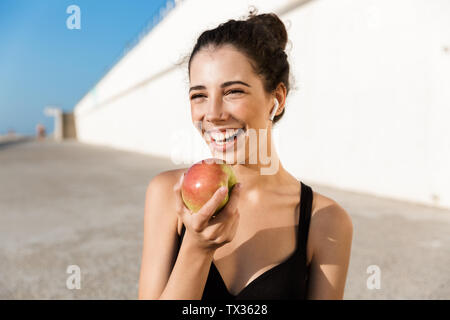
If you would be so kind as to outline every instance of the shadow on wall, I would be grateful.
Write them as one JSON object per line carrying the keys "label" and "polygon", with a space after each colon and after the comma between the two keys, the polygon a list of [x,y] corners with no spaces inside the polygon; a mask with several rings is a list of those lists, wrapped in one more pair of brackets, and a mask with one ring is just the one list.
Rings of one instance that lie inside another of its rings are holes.
{"label": "shadow on wall", "polygon": [[77,138],[75,122],[75,117],[73,113],[72,112],[70,113],[63,113],[62,116],[62,139],[75,139]]}

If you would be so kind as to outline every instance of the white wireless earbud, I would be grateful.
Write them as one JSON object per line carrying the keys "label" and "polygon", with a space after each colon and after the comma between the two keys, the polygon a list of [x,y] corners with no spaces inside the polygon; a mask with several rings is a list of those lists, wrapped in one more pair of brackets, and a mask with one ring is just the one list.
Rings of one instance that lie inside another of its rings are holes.
{"label": "white wireless earbud", "polygon": [[272,112],[270,118],[270,119],[272,122],[274,118],[277,111],[279,107],[279,103],[277,99],[275,97],[274,101],[275,99],[275,104]]}

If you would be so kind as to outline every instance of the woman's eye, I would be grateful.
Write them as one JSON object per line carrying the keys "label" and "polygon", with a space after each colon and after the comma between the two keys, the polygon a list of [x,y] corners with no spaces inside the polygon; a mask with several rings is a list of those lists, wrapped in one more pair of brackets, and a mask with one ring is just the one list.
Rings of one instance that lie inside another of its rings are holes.
{"label": "woman's eye", "polygon": [[228,94],[236,94],[243,93],[243,92],[242,90],[234,89],[235,90],[231,90],[226,93]]}
{"label": "woman's eye", "polygon": [[191,100],[193,100],[200,97],[204,97],[204,95],[202,94],[196,94],[191,96]]}

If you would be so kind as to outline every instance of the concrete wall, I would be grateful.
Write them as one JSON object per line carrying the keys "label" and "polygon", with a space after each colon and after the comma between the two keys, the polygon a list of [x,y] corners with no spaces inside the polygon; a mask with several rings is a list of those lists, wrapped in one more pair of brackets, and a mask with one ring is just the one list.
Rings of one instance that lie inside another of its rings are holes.
{"label": "concrete wall", "polygon": [[191,51],[200,32],[230,18],[238,18],[246,13],[249,4],[254,4],[262,12],[277,11],[287,25],[291,44],[288,51],[296,86],[288,97],[285,117],[274,127],[275,140],[283,165],[294,175],[304,180],[349,190],[442,207],[450,208],[450,131],[447,127],[450,110],[450,58],[450,0],[386,0],[240,1],[211,1],[187,0],[181,2],[79,102],[74,109],[78,139],[83,142],[170,157],[177,163],[185,162],[187,167],[193,161],[209,156],[209,151],[191,124],[187,70],[174,64]]}

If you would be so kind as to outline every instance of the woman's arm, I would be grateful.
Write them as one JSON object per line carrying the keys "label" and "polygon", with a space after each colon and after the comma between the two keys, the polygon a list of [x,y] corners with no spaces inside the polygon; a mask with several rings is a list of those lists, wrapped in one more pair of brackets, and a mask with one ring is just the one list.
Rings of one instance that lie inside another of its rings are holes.
{"label": "woman's arm", "polygon": [[318,210],[311,219],[310,232],[309,241],[313,241],[313,256],[311,262],[308,292],[308,299],[323,299],[327,300],[338,299],[343,299],[346,280],[350,257],[353,234],[353,226],[350,215],[341,207],[336,203]]}
{"label": "woman's arm", "polygon": [[144,236],[141,267],[139,283],[139,299],[200,299],[202,294],[212,259],[212,256],[191,246],[187,233],[184,238],[177,260],[177,251],[179,243],[177,231],[178,219],[174,206],[173,189],[178,177],[174,171],[166,171],[153,178],[147,189],[146,194],[144,221]]}
{"label": "woman's arm", "polygon": [[197,250],[196,246],[190,246],[189,234],[186,232],[181,246],[179,255],[167,284],[159,299],[162,300],[200,300],[202,296],[211,264],[213,260],[213,252],[209,253]]}

